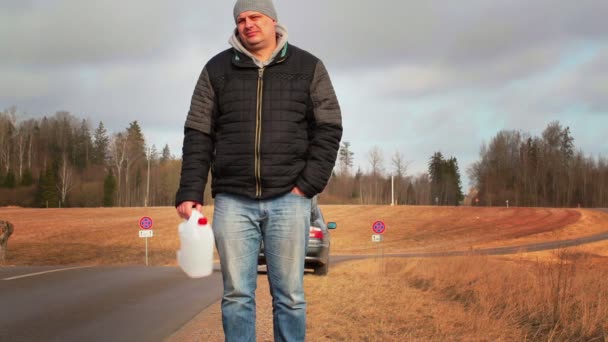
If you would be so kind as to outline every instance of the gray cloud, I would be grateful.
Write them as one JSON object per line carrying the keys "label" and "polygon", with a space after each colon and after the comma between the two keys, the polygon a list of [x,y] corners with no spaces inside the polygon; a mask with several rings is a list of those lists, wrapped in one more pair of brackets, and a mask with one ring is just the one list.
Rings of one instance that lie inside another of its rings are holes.
{"label": "gray cloud", "polygon": [[[282,12],[296,44],[299,39],[307,46],[313,46],[338,65],[354,66],[361,63],[372,64],[377,63],[388,64],[398,62],[462,64],[474,63],[513,54],[517,50],[525,50],[540,45],[550,45],[576,39],[607,39],[605,34],[608,30],[608,21],[604,20],[604,13],[608,13],[608,3],[599,1],[587,0],[574,2],[543,0],[531,2],[502,0],[489,2],[481,0],[452,2],[438,1],[397,1],[355,2],[344,0],[330,1],[310,0],[303,6],[292,6],[282,3]],[[310,18],[315,18],[314,23],[306,21]]]}
{"label": "gray cloud", "polygon": [[535,48],[494,59],[481,61],[477,64],[458,65],[443,63],[400,64],[378,67],[372,67],[360,72],[357,77],[363,79],[362,86],[368,85],[372,93],[384,98],[405,97],[420,97],[464,90],[496,88],[506,86],[510,82],[531,77],[538,73],[545,72],[557,66],[563,57],[561,53],[563,49],[553,46],[544,46],[540,48]]}
{"label": "gray cloud", "polygon": [[[439,149],[460,159],[463,172],[468,162],[476,157],[481,141],[487,141],[501,129],[523,129],[537,135],[549,121],[558,119],[577,130],[575,137],[582,148],[592,153],[606,152],[606,145],[598,144],[601,125],[608,126],[608,19],[608,2],[595,0],[563,1],[546,0],[388,1],[311,0],[304,2],[275,0],[280,20],[289,28],[290,42],[308,50],[322,58],[328,67],[344,111],[345,140],[351,141],[360,163],[365,164],[367,151],[373,145],[384,146],[387,157],[398,148],[423,171],[429,154]],[[194,84],[204,63],[216,53],[228,47],[227,39],[234,26],[232,19],[232,1],[157,1],[8,0],[0,2],[0,109],[15,105],[23,112],[41,115],[66,110],[104,123],[112,130],[124,129],[130,121],[138,120],[150,140],[159,147],[168,141],[176,154],[181,147],[181,130]],[[589,47],[600,50],[588,60],[577,60],[574,66],[564,67],[566,61]],[[572,114],[571,108],[581,108],[579,115]]]}
{"label": "gray cloud", "polygon": [[66,65],[93,65],[168,58],[173,50],[188,42],[196,34],[200,34],[197,38],[202,39],[205,32],[216,37],[218,33],[211,21],[218,17],[214,11],[219,6],[192,0],[175,2],[134,0],[126,1],[113,0],[99,1],[62,0],[60,1],[33,1],[19,5],[20,1],[13,1],[0,5],[0,41],[5,48],[0,56],[0,62],[4,65],[23,65],[56,67]]}
{"label": "gray cloud", "polygon": [[570,103],[576,104],[580,106],[587,106],[594,111],[604,112],[608,111],[608,47],[604,47],[590,62],[586,63],[573,72],[563,77],[550,94],[561,100],[563,105]]}

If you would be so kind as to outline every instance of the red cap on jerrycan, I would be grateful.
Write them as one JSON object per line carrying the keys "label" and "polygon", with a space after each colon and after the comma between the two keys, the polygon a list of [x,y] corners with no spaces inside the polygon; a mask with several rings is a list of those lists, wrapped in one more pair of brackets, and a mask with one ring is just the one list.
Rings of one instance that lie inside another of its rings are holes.
{"label": "red cap on jerrycan", "polygon": [[207,225],[208,221],[206,217],[202,217],[198,219],[198,224],[201,225]]}

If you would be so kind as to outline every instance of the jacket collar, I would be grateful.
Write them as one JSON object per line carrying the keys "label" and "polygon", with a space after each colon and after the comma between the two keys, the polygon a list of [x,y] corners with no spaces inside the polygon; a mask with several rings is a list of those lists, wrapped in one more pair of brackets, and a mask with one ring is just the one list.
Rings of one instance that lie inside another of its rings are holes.
{"label": "jacket collar", "polygon": [[[232,63],[237,66],[242,67],[261,68],[259,64],[256,63],[252,57],[241,52],[233,48],[234,53],[232,59]],[[289,49],[289,44],[285,43],[283,47],[280,51],[278,55],[267,64],[263,65],[263,67],[280,63],[287,59],[291,53],[291,49]]]}

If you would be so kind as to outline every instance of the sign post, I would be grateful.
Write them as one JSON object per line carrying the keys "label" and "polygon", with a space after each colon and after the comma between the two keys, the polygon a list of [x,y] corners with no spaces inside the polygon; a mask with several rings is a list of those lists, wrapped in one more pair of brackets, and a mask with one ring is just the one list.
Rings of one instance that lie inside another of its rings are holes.
{"label": "sign post", "polygon": [[153,237],[153,230],[151,229],[153,225],[153,222],[151,218],[147,216],[143,216],[139,221],[139,225],[141,229],[139,232],[139,237],[141,238],[145,238],[145,263],[147,267],[148,265],[148,239],[149,237]]}
{"label": "sign post", "polygon": [[381,247],[381,243],[383,239],[383,235],[382,235],[385,231],[386,230],[386,226],[384,222],[377,220],[379,221],[375,221],[372,225],[372,230],[374,234],[372,236],[372,241],[376,243],[377,243],[377,252],[376,259],[382,250],[382,254],[381,256],[382,260],[380,261],[383,261],[383,250]]}

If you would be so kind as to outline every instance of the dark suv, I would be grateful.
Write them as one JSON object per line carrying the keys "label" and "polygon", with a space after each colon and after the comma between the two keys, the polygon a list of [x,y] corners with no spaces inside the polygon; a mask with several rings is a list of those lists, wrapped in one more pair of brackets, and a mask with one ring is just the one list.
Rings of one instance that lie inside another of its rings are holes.
{"label": "dark suv", "polygon": [[[329,222],[326,224],[321,211],[317,204],[316,198],[314,198],[312,203],[311,220],[311,224],[309,234],[309,239],[307,251],[305,259],[305,268],[313,269],[315,275],[324,275],[328,274],[330,245],[330,238],[329,229],[336,229],[337,225],[336,222]],[[264,253],[263,243],[262,242],[258,260],[258,265],[265,265],[266,263]]]}

